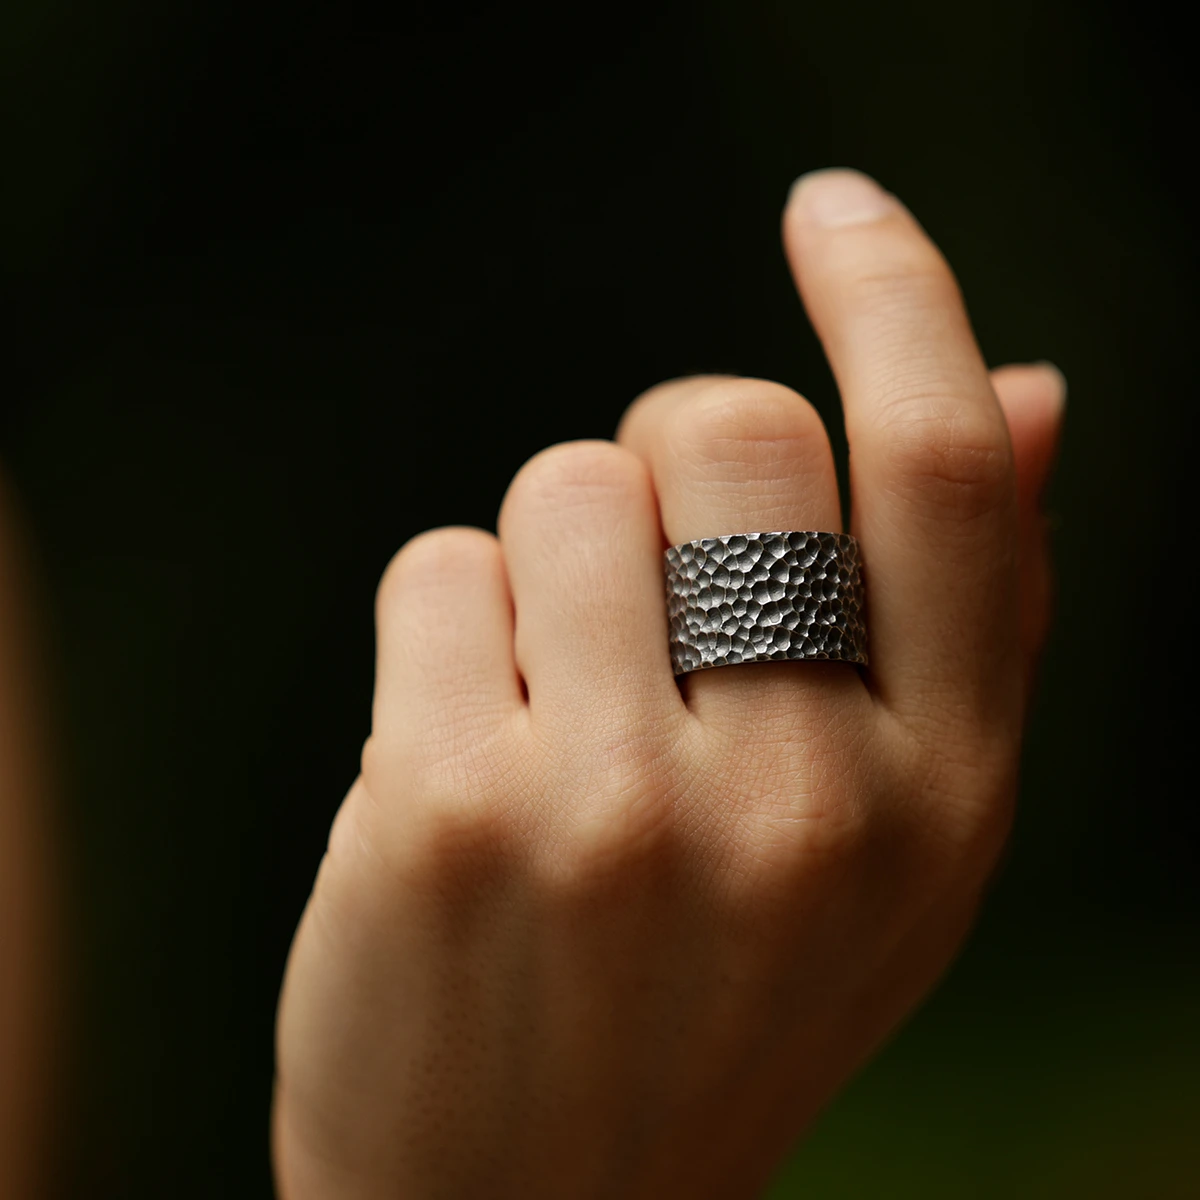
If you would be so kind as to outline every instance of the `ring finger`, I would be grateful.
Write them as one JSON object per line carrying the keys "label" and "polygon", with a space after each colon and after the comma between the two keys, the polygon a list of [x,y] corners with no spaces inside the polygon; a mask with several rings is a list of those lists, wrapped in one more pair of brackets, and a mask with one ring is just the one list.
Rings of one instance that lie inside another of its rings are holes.
{"label": "ring finger", "polygon": [[[621,422],[616,439],[643,458],[651,470],[668,544],[736,533],[799,530],[842,530],[836,476],[829,441],[819,414],[803,397],[781,385],[758,379],[704,376],[668,382],[650,390],[632,405]],[[698,717],[722,722],[761,721],[770,713],[781,713],[790,719],[809,696],[819,693],[826,703],[835,695],[866,696],[859,674],[845,663],[749,663],[742,669],[705,670],[684,677],[688,705]]]}

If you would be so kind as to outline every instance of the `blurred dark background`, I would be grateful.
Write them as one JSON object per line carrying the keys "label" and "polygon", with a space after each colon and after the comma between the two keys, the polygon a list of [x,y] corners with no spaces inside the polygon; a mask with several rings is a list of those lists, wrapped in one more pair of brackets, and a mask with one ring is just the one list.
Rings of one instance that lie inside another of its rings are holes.
{"label": "blurred dark background", "polygon": [[60,826],[71,917],[75,1027],[56,1149],[60,1194],[74,1198],[266,1197],[273,1010],[286,952],[336,806],[353,777],[370,710],[373,588],[390,554],[419,529],[457,521],[491,527],[507,480],[526,457],[553,440],[611,435],[624,405],[657,379],[699,369],[772,376],[802,389],[838,429],[837,397],[789,282],[778,242],[778,215],[791,178],[818,165],[863,167],[907,200],[956,265],[990,362],[1052,358],[1071,380],[1066,435],[1050,505],[1058,513],[1059,617],[1029,738],[1022,808],[1009,860],[976,936],[939,994],[835,1104],[778,1180],[773,1198],[1170,1198],[1200,1195],[1196,782],[1170,770],[1196,715],[1188,684],[1181,485],[1193,454],[1196,203],[1183,181],[1197,123],[1190,42],[1147,8],[1107,3],[678,3],[405,5],[381,15],[337,1],[7,0],[0,14],[6,157],[0,244],[12,299],[0,447],[38,546],[65,778]]}

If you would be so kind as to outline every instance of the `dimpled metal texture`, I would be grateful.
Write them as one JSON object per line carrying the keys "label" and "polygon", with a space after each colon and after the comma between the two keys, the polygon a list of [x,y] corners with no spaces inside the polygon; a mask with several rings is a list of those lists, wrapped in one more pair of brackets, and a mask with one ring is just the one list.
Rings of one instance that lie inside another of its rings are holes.
{"label": "dimpled metal texture", "polygon": [[665,553],[666,579],[672,665],[676,676],[700,669],[751,662],[790,660],[832,660],[867,663],[860,562],[857,541],[848,535],[829,532],[787,531],[742,534],[700,539],[671,547]]}

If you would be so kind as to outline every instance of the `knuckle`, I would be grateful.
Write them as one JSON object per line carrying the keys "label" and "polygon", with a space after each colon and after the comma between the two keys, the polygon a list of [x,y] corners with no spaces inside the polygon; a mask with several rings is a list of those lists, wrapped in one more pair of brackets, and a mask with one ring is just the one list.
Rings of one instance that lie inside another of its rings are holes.
{"label": "knuckle", "polygon": [[446,526],[428,530],[416,535],[402,546],[385,568],[376,592],[376,612],[381,617],[392,611],[411,588],[437,586],[443,583],[457,584],[465,576],[473,576],[481,570],[490,568],[501,559],[497,538],[482,529],[464,526]]}
{"label": "knuckle", "polygon": [[647,863],[658,861],[671,841],[677,797],[683,772],[675,762],[676,755],[659,740],[631,730],[599,739],[592,737],[586,755],[560,765],[553,791],[572,797],[551,813],[541,840],[540,876],[550,890],[586,891],[607,881],[634,876]]}
{"label": "knuckle", "polygon": [[679,408],[669,431],[669,438],[681,452],[704,466],[726,464],[760,466],[771,461],[792,463],[797,458],[825,452],[828,443],[824,424],[813,406],[803,397],[786,386],[766,380],[740,378],[719,381]]}
{"label": "knuckle", "polygon": [[653,422],[652,414],[661,407],[674,405],[681,397],[692,396],[720,384],[735,382],[741,377],[727,374],[691,374],[664,380],[645,390],[630,403],[619,421],[616,439],[623,444],[630,436],[636,440],[642,429],[643,422]]}
{"label": "knuckle", "polygon": [[1002,416],[952,397],[941,398],[925,390],[901,391],[884,400],[877,435],[889,478],[900,481],[906,493],[933,510],[950,509],[959,514],[964,508],[981,514],[1002,508],[1015,498],[1015,474],[1012,451]]}
{"label": "knuckle", "polygon": [[483,814],[497,808],[517,773],[512,757],[507,751],[506,729],[500,727],[466,738],[450,734],[419,737],[394,737],[373,733],[363,747],[360,769],[366,789],[386,805]]}
{"label": "knuckle", "polygon": [[378,858],[416,874],[430,873],[432,877],[459,874],[468,864],[493,861],[496,853],[513,847],[518,824],[506,799],[514,785],[515,765],[493,738],[466,750],[460,745],[442,750],[391,744],[373,734],[363,748],[361,772],[364,793],[372,799],[359,823]]}
{"label": "knuckle", "polygon": [[511,510],[529,507],[586,507],[610,503],[614,495],[624,495],[647,487],[646,469],[639,458],[630,451],[611,442],[596,439],[561,443],[539,452],[522,466],[511,483],[502,506],[501,521]]}
{"label": "knuckle", "polygon": [[774,812],[763,810],[752,823],[745,824],[738,843],[743,876],[749,878],[756,875],[767,882],[784,881],[795,875],[808,878],[819,865],[844,864],[856,857],[866,842],[870,829],[868,818],[862,806],[844,798],[840,803],[814,806],[818,811],[803,812],[794,803],[790,812],[781,806]]}
{"label": "knuckle", "polygon": [[721,831],[723,892],[738,910],[793,899],[799,892],[820,886],[854,868],[876,835],[877,813],[864,799],[871,791],[870,781],[879,768],[867,725],[846,718],[838,722],[839,736],[832,738],[810,737],[788,739],[781,758],[774,758],[772,766],[756,767],[745,757],[736,769],[737,782],[721,788],[740,797],[729,809]]}
{"label": "knuckle", "polygon": [[381,824],[380,806],[361,775],[337,810],[329,831],[326,856],[328,860],[359,865],[366,858],[379,860],[380,839],[377,832]]}
{"label": "knuckle", "polygon": [[662,796],[633,785],[619,794],[607,796],[604,802],[578,806],[558,822],[553,835],[546,840],[540,857],[539,878],[546,890],[564,893],[586,893],[613,882],[630,879],[640,873],[648,863],[659,861],[670,839],[670,811]]}
{"label": "knuckle", "polygon": [[788,890],[798,881],[811,881],[825,870],[841,871],[858,857],[871,836],[872,826],[866,807],[856,800],[857,792],[839,789],[825,793],[813,787],[804,798],[785,794],[772,803],[760,803],[753,818],[740,822],[732,860],[736,867],[734,878],[750,893],[757,887],[769,895],[781,889]]}
{"label": "knuckle", "polygon": [[761,822],[754,827],[741,829],[733,851],[723,856],[714,889],[717,904],[726,917],[748,937],[756,936],[753,931],[786,925],[791,917],[826,896],[859,887],[878,836],[875,825],[864,813],[848,807],[836,815],[810,822],[801,834],[794,828],[801,820],[793,815],[790,822]]}

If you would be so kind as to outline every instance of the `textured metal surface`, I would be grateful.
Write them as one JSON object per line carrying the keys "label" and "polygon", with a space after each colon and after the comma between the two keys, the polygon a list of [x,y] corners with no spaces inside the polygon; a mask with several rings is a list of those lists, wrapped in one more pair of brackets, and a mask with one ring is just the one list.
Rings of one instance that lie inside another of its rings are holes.
{"label": "textured metal surface", "polygon": [[705,538],[671,547],[665,553],[671,659],[676,676],[699,669],[750,662],[789,660],[838,660],[866,664],[866,636],[858,543],[848,535],[827,532],[785,531]]}

